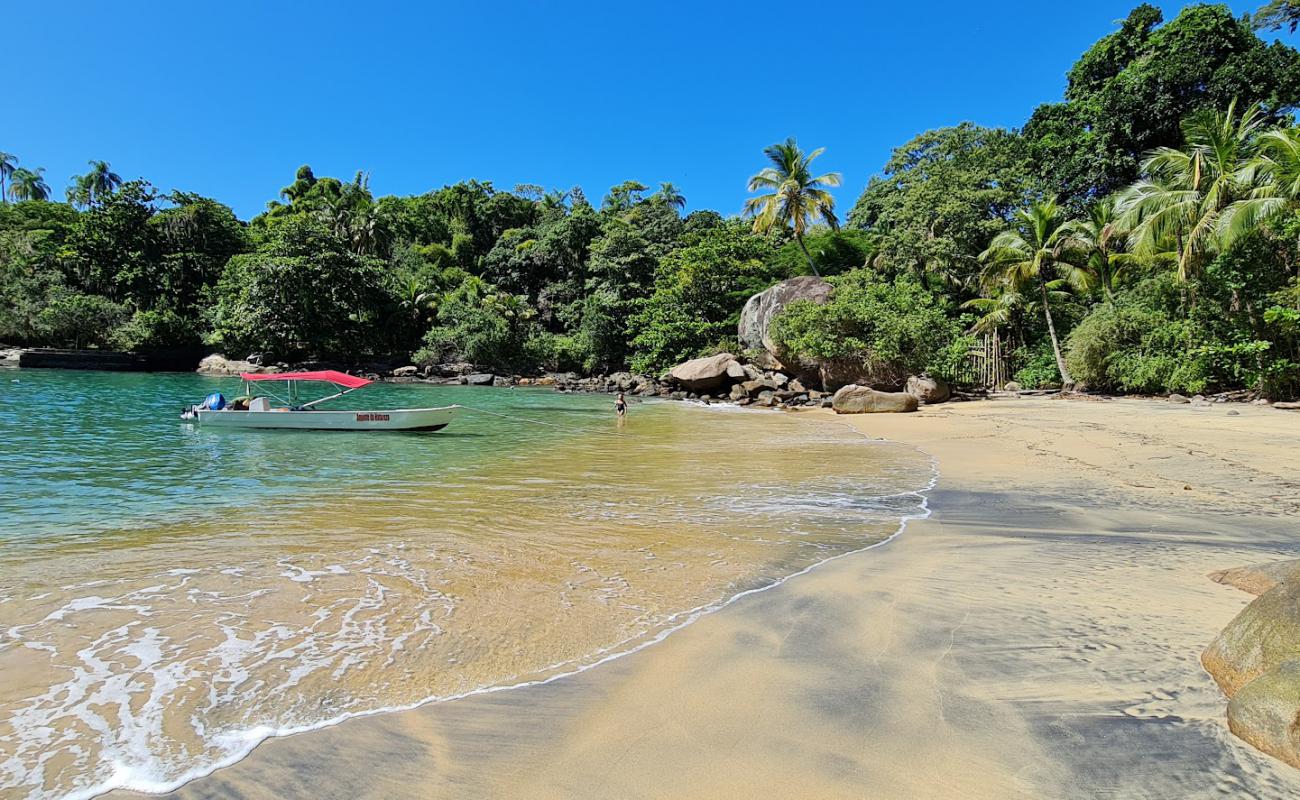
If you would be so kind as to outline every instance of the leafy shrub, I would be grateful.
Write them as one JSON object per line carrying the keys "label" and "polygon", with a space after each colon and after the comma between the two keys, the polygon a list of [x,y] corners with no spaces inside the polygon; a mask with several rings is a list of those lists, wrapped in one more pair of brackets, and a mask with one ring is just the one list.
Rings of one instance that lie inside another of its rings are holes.
{"label": "leafy shrub", "polygon": [[137,352],[196,345],[201,342],[195,321],[168,309],[160,310],[138,311],[127,321],[113,330],[110,339],[114,347],[123,350]]}
{"label": "leafy shrub", "polygon": [[376,345],[379,320],[384,310],[394,305],[378,261],[353,254],[336,237],[314,223],[292,220],[276,225],[269,240],[258,252],[232,256],[215,288],[216,303],[211,312],[214,344],[239,351],[261,350],[285,357],[307,349],[324,356],[353,356],[371,352]]}
{"label": "leafy shrub", "polygon": [[1073,377],[1092,388],[1113,391],[1154,393],[1168,391],[1198,393],[1210,386],[1214,379],[1209,359],[1210,352],[1201,347],[1203,332],[1193,321],[1170,311],[1170,306],[1177,304],[1170,296],[1171,276],[1163,275],[1148,279],[1117,295],[1115,302],[1098,305],[1071,333],[1066,344],[1066,360]]}
{"label": "leafy shrub", "polygon": [[826,361],[861,359],[897,376],[924,373],[950,380],[973,343],[956,316],[949,300],[921,286],[914,278],[902,275],[888,281],[870,269],[860,269],[829,280],[836,288],[830,301],[822,306],[806,300],[791,303],[774,319],[770,334],[780,349],[797,357]]}
{"label": "leafy shrub", "polygon": [[1023,387],[1028,389],[1055,388],[1061,386],[1061,380],[1050,341],[1044,338],[1040,340],[1036,346],[1024,348],[1013,353],[1011,359],[1013,363],[1022,364],[1012,378]]}
{"label": "leafy shrub", "polygon": [[417,364],[431,364],[461,359],[485,367],[514,368],[528,366],[530,354],[528,344],[536,332],[535,311],[520,296],[498,292],[495,287],[476,278],[469,278],[458,287],[445,295],[438,308],[437,323],[424,337],[424,346],[413,356]]}
{"label": "leafy shrub", "polygon": [[[876,248],[872,234],[859,229],[845,229],[838,231],[819,231],[805,237],[804,244],[813,258],[819,272],[824,276],[838,275],[866,266],[869,258]],[[783,245],[767,259],[772,272],[782,278],[800,275],[811,274],[807,259],[797,241],[791,240]]]}
{"label": "leafy shrub", "polygon": [[43,338],[52,343],[80,348],[93,346],[102,347],[108,344],[110,332],[120,324],[129,312],[126,307],[103,296],[73,292],[65,292],[55,296],[37,315],[37,326]]}
{"label": "leafy shrub", "polygon": [[665,256],[660,262],[653,292],[631,321],[634,370],[647,373],[658,371],[716,348],[720,342],[734,350],[739,314],[748,298],[786,276],[782,267],[769,264],[767,260],[772,254],[765,240],[751,234],[747,225],[739,220],[730,220],[702,232],[684,246]]}

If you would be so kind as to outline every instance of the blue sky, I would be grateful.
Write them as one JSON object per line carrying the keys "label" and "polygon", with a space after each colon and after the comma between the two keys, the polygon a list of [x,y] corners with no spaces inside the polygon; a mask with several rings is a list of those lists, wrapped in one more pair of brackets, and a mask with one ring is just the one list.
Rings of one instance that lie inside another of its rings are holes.
{"label": "blue sky", "polygon": [[[837,198],[845,213],[893,148],[925,129],[971,120],[984,125],[1019,126],[1038,103],[1060,98],[1067,68],[1086,47],[1113,28],[1138,0],[1067,3],[939,1],[935,2],[711,3],[370,2],[66,3],[51,1],[10,4],[5,36],[6,104],[0,115],[0,149],[18,155],[23,166],[43,166],[57,198],[90,158],[105,159],[125,178],[145,177],[164,190],[178,188],[216,197],[246,219],[259,212],[304,162],[319,174],[346,177],[366,169],[376,194],[417,193],[464,178],[488,179],[503,190],[522,182],[560,188],[580,183],[594,203],[619,180],[674,181],[694,208],[739,212],[746,178],[762,165],[761,148],[792,134],[806,147],[825,146],[820,165],[845,177]],[[1253,10],[1262,0],[1229,3],[1236,13]],[[1159,3],[1170,20],[1183,3]]]}

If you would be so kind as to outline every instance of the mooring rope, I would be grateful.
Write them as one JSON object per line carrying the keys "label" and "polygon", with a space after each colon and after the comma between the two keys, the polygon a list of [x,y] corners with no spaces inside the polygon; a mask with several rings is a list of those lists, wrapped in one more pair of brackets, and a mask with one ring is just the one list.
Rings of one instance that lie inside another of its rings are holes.
{"label": "mooring rope", "polygon": [[476,412],[502,418],[507,420],[545,426],[576,433],[593,433],[605,435],[618,435],[614,431],[586,428],[577,428],[509,414],[505,414],[474,407],[457,404],[457,407]]}

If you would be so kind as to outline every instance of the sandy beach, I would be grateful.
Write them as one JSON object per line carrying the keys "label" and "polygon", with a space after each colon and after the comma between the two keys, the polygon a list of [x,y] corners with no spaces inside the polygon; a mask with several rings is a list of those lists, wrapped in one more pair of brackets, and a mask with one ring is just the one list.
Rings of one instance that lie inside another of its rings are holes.
{"label": "sandy beach", "polygon": [[912,444],[935,457],[941,477],[928,499],[932,513],[883,546],[837,559],[768,591],[745,597],[638,653],[551,683],[355,720],[321,731],[268,741],[242,762],[185,786],[176,796],[189,798],[584,797],[852,797],[1081,798],[1295,797],[1300,794],[1300,772],[1250,748],[1229,733],[1223,720],[1226,701],[1198,661],[1199,653],[1251,597],[1205,577],[1212,570],[1300,555],[1299,415],[1257,406],[1192,407],[1137,400],[1018,399],[928,407],[918,414],[825,417],[869,435]]}

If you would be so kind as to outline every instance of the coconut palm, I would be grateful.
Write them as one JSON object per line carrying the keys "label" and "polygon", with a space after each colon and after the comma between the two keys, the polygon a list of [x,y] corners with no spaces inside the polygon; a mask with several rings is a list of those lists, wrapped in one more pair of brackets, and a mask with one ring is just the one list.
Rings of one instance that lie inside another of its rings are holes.
{"label": "coconut palm", "polygon": [[0,202],[5,202],[8,196],[6,189],[6,183],[17,168],[18,158],[11,154],[0,151]]}
{"label": "coconut palm", "polygon": [[979,258],[986,264],[982,274],[987,296],[997,297],[1000,292],[1011,291],[1022,294],[1036,285],[1062,383],[1068,387],[1074,384],[1063,358],[1050,307],[1051,293],[1061,291],[1066,285],[1077,290],[1088,288],[1092,278],[1086,269],[1074,264],[1070,259],[1078,255],[1069,224],[1061,207],[1055,201],[1043,201],[1017,211],[1013,218],[1011,228],[998,234]]}
{"label": "coconut palm", "polygon": [[119,188],[123,182],[121,177],[112,171],[108,163],[101,160],[93,160],[88,162],[91,170],[81,177],[88,194],[90,205],[100,202]]}
{"label": "coconut palm", "polygon": [[686,199],[672,182],[661,182],[659,191],[654,196],[658,201],[667,206],[679,210],[685,209]]}
{"label": "coconut palm", "polygon": [[1300,209],[1300,128],[1279,128],[1260,134],[1257,143],[1258,156],[1242,171],[1242,183],[1252,187],[1248,196],[1233,203],[1223,214],[1223,238],[1226,244],[1230,244],[1288,213]]}
{"label": "coconut palm", "polygon": [[1133,231],[1128,239],[1136,253],[1147,256],[1168,248],[1176,254],[1179,277],[1184,280],[1199,273],[1209,259],[1221,249],[1235,213],[1225,213],[1234,203],[1250,196],[1261,173],[1253,168],[1257,135],[1264,118],[1257,103],[1238,116],[1233,102],[1224,114],[1208,111],[1194,113],[1181,124],[1186,143],[1184,149],[1160,148],[1147,155],[1142,165],[1143,178],[1121,193],[1116,205],[1121,224]]}
{"label": "coconut palm", "polygon": [[1092,205],[1088,210],[1086,218],[1072,221],[1068,223],[1071,238],[1086,255],[1088,270],[1096,276],[1107,300],[1114,301],[1113,289],[1126,270],[1136,264],[1133,254],[1124,252],[1129,232],[1121,225],[1116,213],[1113,198],[1105,198]]}
{"label": "coconut palm", "polygon": [[823,147],[805,155],[792,136],[784,142],[766,148],[764,153],[773,164],[748,179],[748,191],[765,193],[745,201],[744,214],[754,217],[753,231],[763,234],[779,226],[782,230],[791,230],[813,273],[820,275],[804,241],[804,237],[810,226],[818,220],[824,220],[831,229],[838,229],[838,220],[834,212],[834,199],[827,189],[841,186],[840,173],[830,173],[812,176],[811,162],[825,152]]}
{"label": "coconut palm", "polygon": [[24,168],[17,168],[11,173],[9,191],[11,198],[16,201],[47,200],[50,195],[50,189],[44,178],[44,168],[38,168],[31,170]]}
{"label": "coconut palm", "polygon": [[89,207],[92,203],[90,186],[87,176],[72,176],[70,184],[65,192],[67,202],[71,205],[83,208]]}

